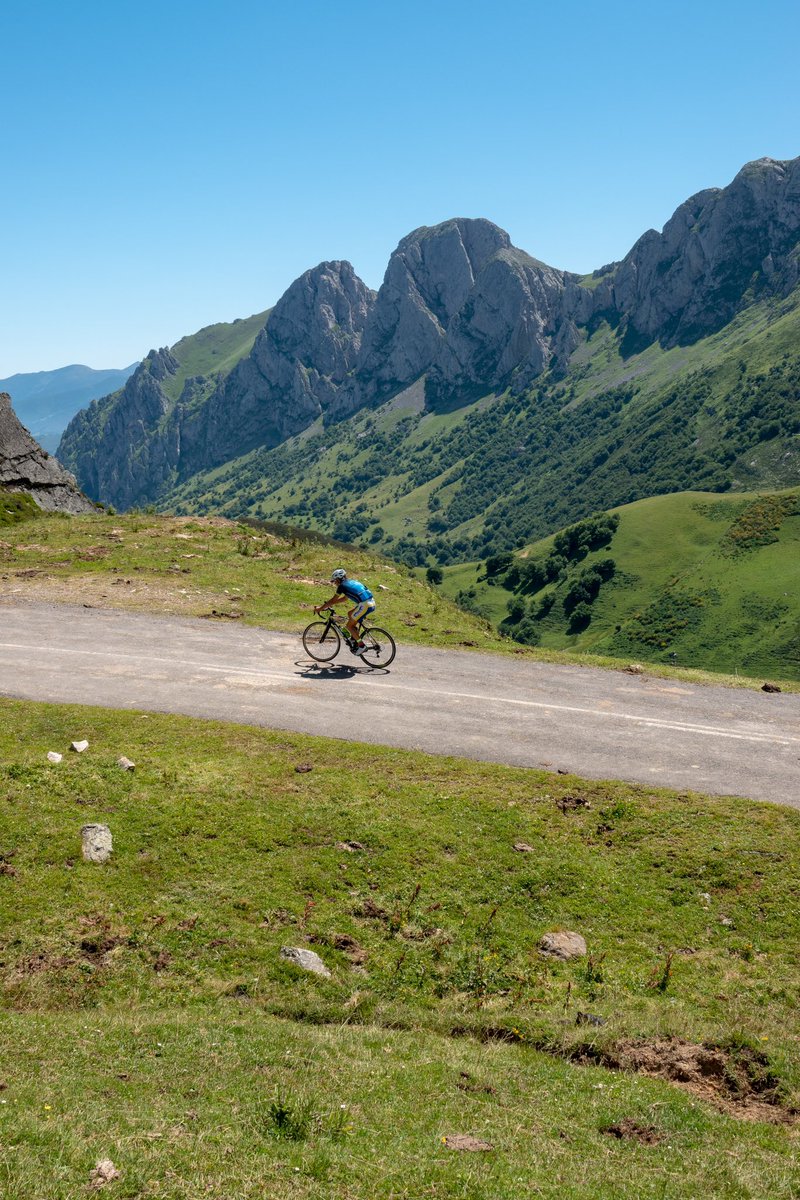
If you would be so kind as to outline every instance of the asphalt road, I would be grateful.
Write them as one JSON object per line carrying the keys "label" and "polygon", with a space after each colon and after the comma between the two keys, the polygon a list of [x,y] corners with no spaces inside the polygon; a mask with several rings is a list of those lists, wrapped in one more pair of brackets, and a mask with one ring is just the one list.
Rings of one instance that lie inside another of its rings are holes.
{"label": "asphalt road", "polygon": [[800,807],[800,695],[728,689],[573,666],[559,666],[487,654],[402,645],[389,671],[371,671],[343,649],[331,670],[317,668],[306,657],[298,636],[196,619],[166,618],[101,609],[0,604],[0,694],[10,697],[185,714],[516,765],[566,771],[593,779],[605,778],[749,797]]}

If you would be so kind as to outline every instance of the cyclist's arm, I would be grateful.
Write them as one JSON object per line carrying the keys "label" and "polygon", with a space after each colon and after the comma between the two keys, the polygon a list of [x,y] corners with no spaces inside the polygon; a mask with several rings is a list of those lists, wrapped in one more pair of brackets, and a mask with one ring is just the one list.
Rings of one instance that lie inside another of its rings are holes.
{"label": "cyclist's arm", "polygon": [[347,601],[347,597],[341,593],[336,593],[331,599],[315,607],[315,612],[319,613],[321,609],[345,602]]}

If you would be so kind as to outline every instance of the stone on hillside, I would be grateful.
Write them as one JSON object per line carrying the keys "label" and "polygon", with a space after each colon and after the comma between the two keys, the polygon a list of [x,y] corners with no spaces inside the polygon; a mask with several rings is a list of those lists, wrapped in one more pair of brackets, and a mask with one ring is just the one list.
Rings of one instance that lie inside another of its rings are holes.
{"label": "stone on hillside", "polygon": [[124,770],[131,771],[135,769],[135,764],[125,756],[120,756],[117,761],[118,765]]}
{"label": "stone on hillside", "polygon": [[108,826],[101,824],[87,824],[81,828],[82,846],[82,853],[85,861],[101,864],[107,862],[112,853],[112,835]]}
{"label": "stone on hillside", "polygon": [[290,961],[305,970],[329,978],[332,974],[318,954],[305,948],[283,946],[280,951],[280,956]]}
{"label": "stone on hillside", "polygon": [[535,847],[522,841],[519,841],[514,843],[513,849],[518,852],[527,853],[535,852]]}
{"label": "stone on hillside", "polygon": [[79,741],[73,741],[70,746],[70,750],[77,753],[82,753],[88,748],[89,744],[87,740],[81,740]]}
{"label": "stone on hillside", "polygon": [[644,668],[642,664],[638,663],[631,663],[623,669],[628,673],[638,675],[644,673]]}
{"label": "stone on hillside", "polygon": [[114,1180],[120,1178],[120,1173],[111,1159],[104,1159],[98,1161],[95,1167],[90,1173],[90,1189],[97,1190]]}
{"label": "stone on hillside", "polygon": [[782,689],[777,685],[769,682],[765,682],[762,686],[761,690],[768,693],[780,693]]}
{"label": "stone on hillside", "polygon": [[62,761],[63,755],[57,752],[51,751],[47,753],[47,758],[49,762],[54,763],[58,763]]}
{"label": "stone on hillside", "polygon": [[565,961],[585,956],[587,952],[587,946],[584,938],[578,933],[571,931],[554,931],[544,935],[540,941],[539,946],[540,951],[544,956]]}

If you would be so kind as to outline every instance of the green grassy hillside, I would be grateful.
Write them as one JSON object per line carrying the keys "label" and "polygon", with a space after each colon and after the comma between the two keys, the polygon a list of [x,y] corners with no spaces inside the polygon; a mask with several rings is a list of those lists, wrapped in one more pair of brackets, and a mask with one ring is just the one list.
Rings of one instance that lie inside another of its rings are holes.
{"label": "green grassy hillside", "polygon": [[179,513],[220,511],[231,517],[250,515],[286,519],[375,546],[412,565],[451,564],[518,547],[598,510],[649,496],[691,489],[722,493],[795,486],[800,479],[800,291],[786,299],[753,304],[720,332],[689,346],[665,350],[657,344],[625,358],[617,332],[602,321],[584,334],[564,378],[544,377],[526,394],[493,396],[441,415],[426,411],[421,383],[382,407],[325,429],[317,425],[272,451],[259,451],[183,483],[163,503]]}
{"label": "green grassy hillside", "polygon": [[[690,664],[715,671],[800,679],[800,490],[773,493],[718,496],[693,492],[647,499],[613,510],[618,517],[618,528],[592,546],[585,537],[567,559],[562,556],[548,573],[559,538],[547,538],[528,546],[488,576],[485,564],[465,564],[444,569],[443,590],[530,645],[666,663]],[[601,580],[595,568],[609,561],[614,565]]]}
{"label": "green grassy hillside", "polygon": [[[121,1174],[107,1189],[118,1197],[383,1200],[555,1198],[791,1200],[800,1184],[795,1150],[800,1082],[796,881],[800,860],[800,815],[786,808],[625,786],[174,717],[0,701],[0,947],[0,1171],[7,1200],[72,1200],[87,1190],[95,1162],[110,1157]],[[106,823],[114,838],[114,855],[104,867],[81,861],[80,830],[88,822]],[[582,933],[589,953],[568,963],[547,958],[538,949],[543,934],[562,928]],[[314,949],[331,974],[307,975],[279,955],[283,945]],[[90,748],[53,766],[45,755],[86,737]],[[481,1139],[484,1150],[468,1154],[449,1147],[454,1134]],[[120,753],[136,762],[132,773],[116,765]]]}
{"label": "green grassy hillside", "polygon": [[251,351],[256,335],[264,325],[269,314],[269,310],[244,319],[239,319],[229,323],[220,323],[205,327],[194,334],[183,338],[169,349],[180,364],[180,370],[162,382],[163,391],[173,400],[177,400],[181,393],[186,379],[195,376],[209,377],[222,373],[226,374]]}
{"label": "green grassy hillside", "polygon": [[460,611],[452,602],[414,576],[411,570],[369,550],[346,546],[284,526],[268,525],[259,528],[218,518],[172,518],[142,513],[111,515],[100,512],[79,517],[41,513],[28,498],[12,497],[7,505],[32,506],[21,514],[29,519],[4,527],[1,502],[0,595],[51,601],[235,619],[272,628],[300,632],[313,617],[313,607],[331,596],[330,571],[341,565],[370,584],[378,604],[375,621],[387,625],[399,641],[500,650],[512,645],[483,619]]}

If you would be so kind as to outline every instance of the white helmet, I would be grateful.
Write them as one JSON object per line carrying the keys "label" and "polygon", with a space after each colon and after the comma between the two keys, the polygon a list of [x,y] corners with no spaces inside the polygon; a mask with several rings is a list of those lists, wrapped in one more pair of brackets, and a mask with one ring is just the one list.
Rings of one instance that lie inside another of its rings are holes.
{"label": "white helmet", "polygon": [[332,571],[331,582],[339,582],[347,578],[347,572],[343,569],[339,568]]}

